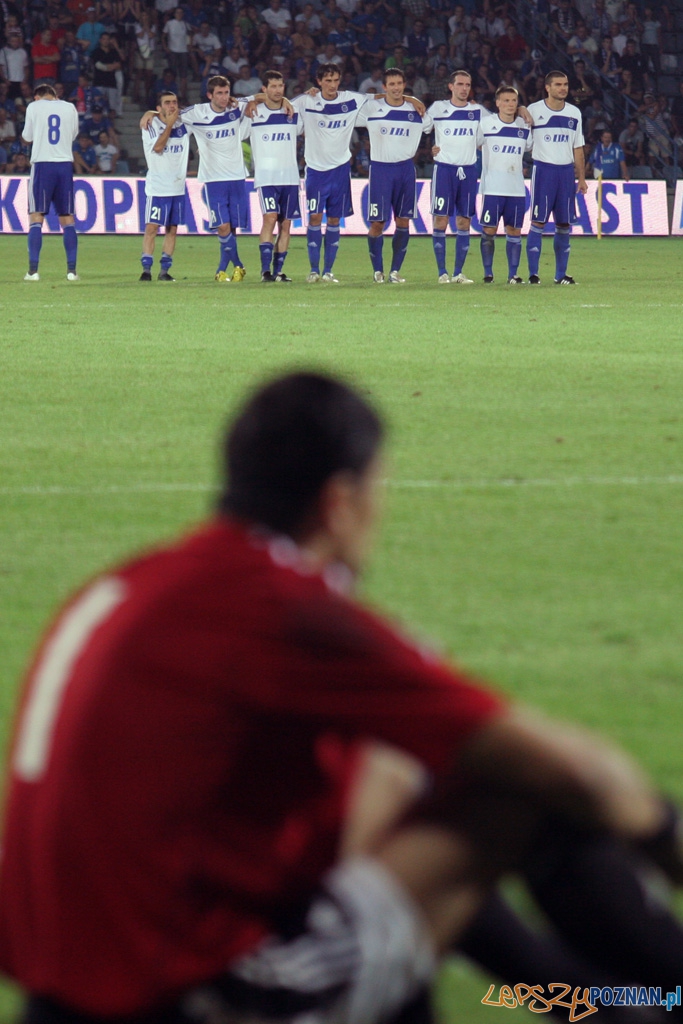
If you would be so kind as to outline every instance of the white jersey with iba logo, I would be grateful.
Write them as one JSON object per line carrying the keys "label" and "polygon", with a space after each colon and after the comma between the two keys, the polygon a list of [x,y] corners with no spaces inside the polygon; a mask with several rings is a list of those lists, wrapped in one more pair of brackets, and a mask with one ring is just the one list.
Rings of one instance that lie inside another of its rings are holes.
{"label": "white jersey with iba logo", "polygon": [[463,106],[457,106],[450,100],[440,100],[431,105],[428,112],[434,122],[435,138],[435,145],[439,147],[440,151],[435,158],[435,163],[445,163],[457,166],[469,166],[477,163],[477,149],[480,144],[479,126],[482,118],[490,115],[490,111],[478,104],[469,102]]}
{"label": "white jersey with iba logo", "polygon": [[550,109],[544,99],[530,105],[528,111],[533,120],[533,159],[546,163],[558,165],[574,165],[574,149],[584,146],[584,138],[582,132],[582,118],[580,110],[573,105],[566,102],[560,112]]}
{"label": "white jersey with iba logo", "polygon": [[370,99],[359,115],[357,122],[358,126],[367,128],[370,140],[371,161],[395,163],[411,159],[417,151],[422,133],[429,133],[432,128],[432,120],[427,112],[422,118],[412,104],[406,101],[399,106],[393,106],[383,100]]}
{"label": "white jersey with iba logo", "polygon": [[518,115],[512,123],[503,122],[497,113],[483,118],[481,122],[482,150],[482,171],[479,192],[484,195],[493,196],[525,196],[525,187],[523,173],[523,161],[524,153],[532,149],[532,131]]}
{"label": "white jersey with iba logo", "polygon": [[329,101],[323,100],[321,92],[314,96],[304,94],[292,100],[293,106],[302,119],[305,133],[305,157],[306,165],[316,171],[325,171],[332,170],[349,162],[351,155],[350,147],[352,134],[357,122],[358,113],[367,100],[367,96],[351,91],[339,91],[334,100]]}
{"label": "white jersey with iba logo", "polygon": [[145,195],[159,197],[184,195],[189,151],[190,134],[179,119],[173,127],[164,150],[160,153],[155,152],[153,147],[167,127],[160,118],[155,117],[147,129],[143,129],[142,134],[143,147],[148,169],[145,182]]}
{"label": "white jersey with iba logo", "polygon": [[246,174],[241,143],[248,133],[249,129],[248,120],[244,115],[245,101],[222,112],[214,111],[210,103],[198,104],[182,109],[180,116],[182,122],[195,137],[199,153],[198,180],[203,183],[217,181],[240,180],[245,178]]}
{"label": "white jersey with iba logo", "polygon": [[26,113],[26,119],[22,134],[25,141],[32,142],[31,163],[48,162],[72,163],[73,159],[72,145],[78,134],[78,114],[74,105],[60,99],[38,99],[29,104]]}
{"label": "white jersey with iba logo", "polygon": [[255,170],[254,179],[254,188],[270,185],[298,185],[300,180],[297,156],[297,137],[304,130],[301,116],[295,111],[293,115],[287,115],[284,109],[271,110],[265,103],[260,103],[257,107],[251,122],[249,133]]}

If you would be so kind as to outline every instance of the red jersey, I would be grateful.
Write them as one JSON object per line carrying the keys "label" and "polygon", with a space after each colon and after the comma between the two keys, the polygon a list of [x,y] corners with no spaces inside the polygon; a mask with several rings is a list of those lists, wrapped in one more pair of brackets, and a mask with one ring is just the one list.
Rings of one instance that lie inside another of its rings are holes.
{"label": "red jersey", "polygon": [[96,580],[67,605],[48,634],[31,670],[13,745],[0,878],[0,968],[30,990],[85,1012],[114,1015],[145,1010],[221,973],[234,958],[250,949],[308,896],[335,857],[361,741],[374,737],[409,752],[435,774],[448,770],[465,739],[500,710],[501,700],[429,658],[320,575],[307,573],[295,544],[219,519],[170,548],[148,555]]}

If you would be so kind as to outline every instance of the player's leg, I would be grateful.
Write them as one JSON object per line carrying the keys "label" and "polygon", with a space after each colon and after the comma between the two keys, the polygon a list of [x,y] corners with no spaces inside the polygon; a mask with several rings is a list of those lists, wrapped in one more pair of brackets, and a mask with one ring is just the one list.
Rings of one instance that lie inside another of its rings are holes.
{"label": "player's leg", "polygon": [[494,279],[493,266],[495,251],[495,237],[501,214],[501,204],[498,197],[486,195],[483,199],[481,217],[482,232],[480,242],[480,249],[484,274],[484,283],[492,283]]}
{"label": "player's leg", "polygon": [[74,212],[73,163],[59,163],[51,164],[53,177],[51,199],[62,227],[67,266],[67,281],[78,281],[76,269],[77,261],[78,241],[75,226]]}
{"label": "player's leg", "polygon": [[300,216],[299,186],[294,185],[280,187],[278,205],[279,209],[278,218],[278,236],[274,260],[274,276],[277,283],[291,283],[291,279],[284,273],[284,265],[288,252],[292,219]]}
{"label": "player's leg", "polygon": [[327,216],[327,222],[324,241],[323,281],[327,283],[339,283],[333,273],[333,268],[338,252],[341,231],[340,222],[341,218],[351,216],[353,212],[351,189],[350,167],[346,164],[326,173],[326,186],[322,194]]}
{"label": "player's leg", "polygon": [[470,229],[471,219],[475,213],[477,188],[476,165],[457,167],[454,171],[457,175],[457,189],[455,205],[456,217],[456,251],[453,283],[464,284],[474,283],[463,274],[463,269],[470,245]]}
{"label": "player's leg", "polygon": [[339,283],[333,274],[333,268],[337,256],[341,231],[340,222],[340,218],[330,216],[328,210],[326,229],[324,237],[324,255],[322,279],[327,283]]}
{"label": "player's leg", "polygon": [[446,231],[451,210],[450,165],[435,163],[431,189],[431,210],[433,218],[433,248],[437,266],[438,280],[440,284],[450,283],[450,278],[446,268]]}
{"label": "player's leg", "polygon": [[69,216],[59,217],[60,224],[63,232],[63,243],[66,255],[67,269],[67,281],[78,281],[77,270],[77,263],[78,241],[75,225],[74,216]]}
{"label": "player's leg", "polygon": [[548,219],[554,198],[555,183],[552,178],[552,169],[547,165],[542,165],[535,163],[532,170],[531,189],[531,222],[527,238],[526,251],[530,284],[540,284],[539,271],[542,246],[543,230]]}
{"label": "player's leg", "polygon": [[553,212],[556,228],[554,239],[554,249],[556,265],[555,272],[555,283],[565,285],[572,285],[576,282],[567,273],[570,251],[571,225],[576,218],[576,200],[574,170],[573,165],[560,169],[557,194]]}
{"label": "player's leg", "polygon": [[232,278],[233,283],[241,282],[247,274],[238,252],[237,243],[237,229],[246,230],[248,223],[248,209],[246,183],[244,179],[229,181],[225,182],[228,207],[228,219],[230,227],[229,257],[234,267]]}
{"label": "player's leg", "polygon": [[392,165],[371,162],[368,185],[368,218],[370,225],[368,236],[368,243],[374,283],[380,284],[385,282],[383,259],[383,234],[384,228],[391,215],[392,172]]}
{"label": "player's leg", "polygon": [[395,218],[395,229],[392,241],[392,258],[389,283],[404,283],[405,279],[401,277],[400,273],[406,254],[410,236],[409,226],[411,218],[415,218],[417,206],[416,173],[414,162],[411,160],[395,165],[393,173],[394,181],[392,191],[392,207]]}
{"label": "player's leg", "polygon": [[321,204],[321,195],[322,173],[306,168],[306,198],[308,218],[307,237],[307,246],[310,269],[308,283],[315,283],[320,280],[320,266],[322,246],[322,230],[323,208]]}
{"label": "player's leg", "polygon": [[185,222],[184,211],[185,196],[166,197],[165,233],[160,264],[160,273],[158,277],[160,281],[171,282],[175,280],[170,273],[173,262],[173,257],[176,243],[178,226]]}
{"label": "player's leg", "polygon": [[263,218],[259,239],[259,250],[261,262],[261,282],[268,283],[274,281],[274,276],[271,270],[273,260],[275,227],[278,219],[276,189],[270,185],[257,189]]}
{"label": "player's leg", "polygon": [[506,197],[503,212],[503,220],[506,236],[506,253],[508,264],[508,284],[517,285],[525,283],[518,274],[518,270],[521,257],[521,230],[525,213],[525,198],[521,197]]}
{"label": "player's leg", "polygon": [[152,270],[156,237],[158,232],[159,226],[158,222],[153,222],[149,221],[150,212],[148,211],[143,239],[141,260],[142,272],[139,280],[143,282],[148,282],[152,280],[151,270]]}
{"label": "player's leg", "polygon": [[30,281],[39,281],[39,275],[38,271],[42,244],[42,228],[44,217],[43,213],[30,213],[29,218],[28,247],[28,271],[23,280]]}

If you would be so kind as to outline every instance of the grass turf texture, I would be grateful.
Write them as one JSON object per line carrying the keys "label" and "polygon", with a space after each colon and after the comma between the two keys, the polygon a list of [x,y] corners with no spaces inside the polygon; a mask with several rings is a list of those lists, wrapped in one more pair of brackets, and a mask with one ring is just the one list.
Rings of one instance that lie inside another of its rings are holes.
{"label": "grass turf texture", "polygon": [[[118,558],[176,532],[205,513],[216,481],[216,437],[246,387],[281,368],[312,365],[340,372],[369,392],[392,424],[387,516],[364,588],[370,599],[438,641],[466,667],[550,712],[598,727],[634,752],[668,791],[683,799],[679,735],[683,718],[681,596],[683,377],[678,239],[574,239],[570,271],[580,283],[576,288],[553,287],[552,239],[545,239],[540,289],[505,287],[504,239],[498,238],[495,285],[484,287],[476,238],[465,269],[476,285],[438,287],[430,239],[411,239],[403,286],[373,285],[365,239],[342,239],[336,270],[342,286],[306,285],[305,239],[295,239],[285,268],[295,284],[261,286],[256,238],[239,242],[249,275],[242,284],[215,285],[216,240],[179,238],[172,285],[139,284],[140,239],[81,237],[78,284],[66,284],[62,239],[45,237],[38,284],[24,283],[26,238],[0,237],[1,394],[0,449],[0,703],[5,736],[21,670],[51,612],[85,578]],[[445,1021],[495,1022],[503,1011],[479,1005],[489,981],[460,965],[446,970],[441,988]],[[4,991],[0,1020],[11,1020],[15,994]],[[520,1020],[522,1011],[507,1011],[505,1020]]]}

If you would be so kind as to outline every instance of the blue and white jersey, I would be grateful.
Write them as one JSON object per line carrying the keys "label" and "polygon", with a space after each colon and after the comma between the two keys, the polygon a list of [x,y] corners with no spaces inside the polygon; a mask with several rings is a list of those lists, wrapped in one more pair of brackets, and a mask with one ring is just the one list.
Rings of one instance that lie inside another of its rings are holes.
{"label": "blue and white jersey", "polygon": [[160,118],[155,117],[148,127],[142,130],[143,147],[148,169],[145,181],[145,192],[147,196],[159,197],[184,195],[189,150],[190,136],[184,124],[178,119],[172,129],[164,150],[160,153],[155,152],[153,147],[167,127]]}
{"label": "blue and white jersey", "polygon": [[249,134],[255,170],[254,177],[254,187],[273,185],[298,185],[300,179],[297,158],[297,136],[303,132],[303,124],[301,116],[295,111],[293,115],[287,115],[284,109],[272,110],[264,103],[260,103],[257,107],[251,122]]}
{"label": "blue and white jersey", "polygon": [[43,98],[31,102],[27,108],[25,124],[22,130],[22,136],[25,141],[33,144],[31,154],[31,163],[46,162],[73,162],[72,145],[78,134],[78,114],[74,105],[63,100]]}
{"label": "blue and white jersey", "polygon": [[533,154],[534,160],[556,165],[574,165],[574,149],[584,146],[584,139],[582,131],[582,118],[580,110],[574,105],[565,103],[561,111],[551,110],[544,99],[530,105],[528,111],[533,120]]}
{"label": "blue and white jersey", "polygon": [[407,101],[398,106],[392,106],[384,100],[370,99],[359,115],[357,122],[358,126],[367,128],[370,140],[370,149],[371,161],[395,163],[413,158],[418,148],[422,134],[430,132],[432,128],[432,120],[427,112],[422,118],[413,105]]}
{"label": "blue and white jersey", "polygon": [[241,142],[249,132],[248,119],[244,117],[245,101],[220,113],[213,110],[210,103],[197,104],[183,109],[180,115],[182,122],[195,137],[199,153],[199,165],[197,177],[200,182],[239,180],[246,178],[246,174]]}
{"label": "blue and white jersey", "polygon": [[295,109],[301,116],[305,133],[305,158],[307,166],[318,171],[332,170],[350,161],[351,155],[351,138],[360,111],[368,98],[364,95],[351,91],[339,91],[334,100],[328,101],[324,100],[320,91],[315,97],[304,94],[293,99],[292,103]]}
{"label": "blue and white jersey", "polygon": [[463,106],[457,106],[450,100],[438,100],[430,106],[428,113],[433,120],[435,135],[435,145],[439,147],[440,151],[435,158],[435,163],[446,163],[458,166],[467,166],[477,163],[477,149],[481,142],[479,128],[482,117],[490,116],[490,111],[479,104],[469,102]]}
{"label": "blue and white jersey", "polygon": [[502,121],[499,114],[484,117],[481,122],[482,146],[482,169],[479,194],[495,196],[525,196],[525,187],[523,173],[523,161],[524,153],[532,149],[532,131],[519,115],[511,124]]}

